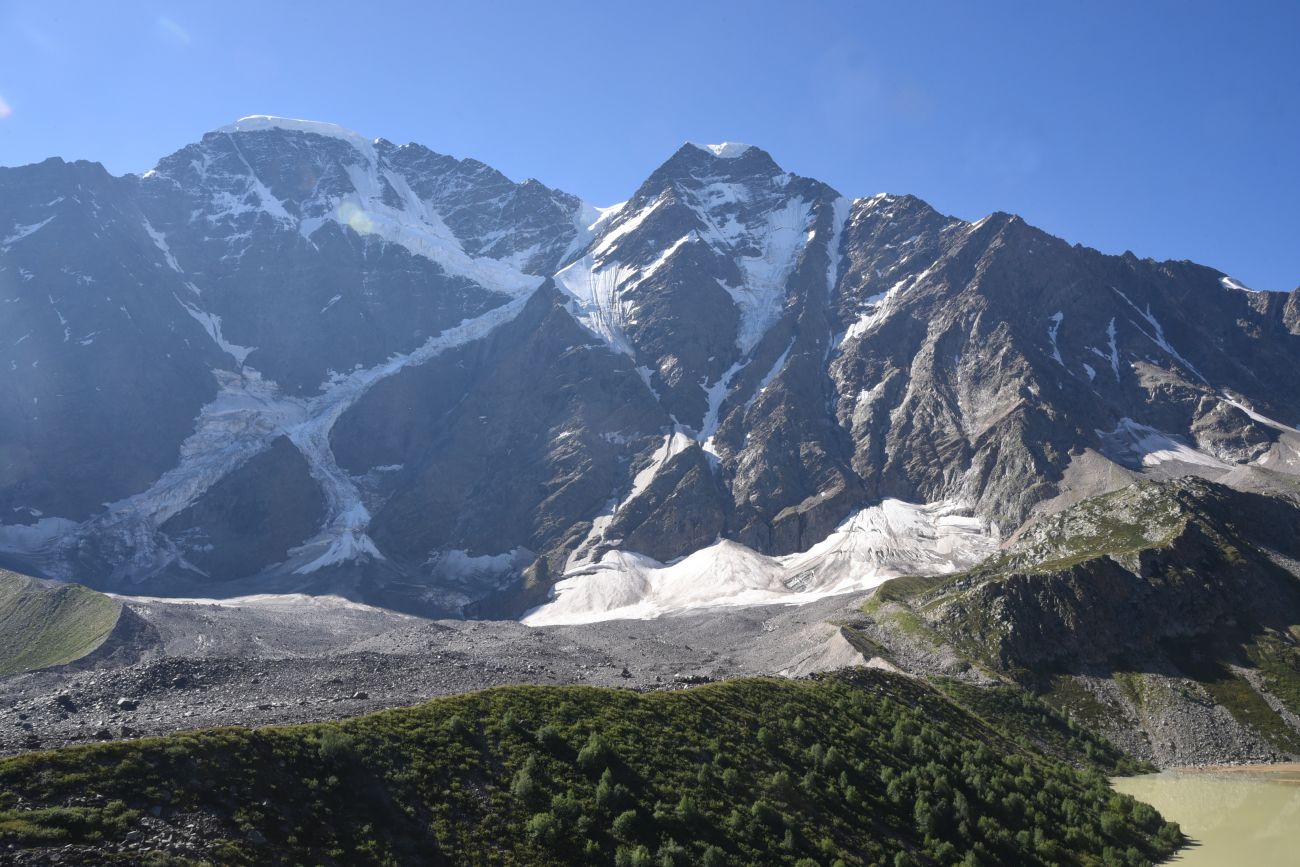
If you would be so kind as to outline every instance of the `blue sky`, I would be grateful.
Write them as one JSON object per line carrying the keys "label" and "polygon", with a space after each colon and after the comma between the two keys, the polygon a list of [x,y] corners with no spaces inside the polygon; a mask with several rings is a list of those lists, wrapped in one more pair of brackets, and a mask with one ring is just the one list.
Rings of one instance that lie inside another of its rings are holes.
{"label": "blue sky", "polygon": [[0,0],[0,165],[23,164],[51,155],[99,160],[115,173],[147,170],[161,156],[242,115],[263,113],[332,121],[368,134],[486,161],[519,180],[530,175],[604,205],[624,198],[683,141],[745,141],[763,146],[788,170],[823,179],[847,195],[913,192],[945,212],[972,219],[994,210],[1013,211],[1054,234],[1110,252],[1196,260],[1218,267],[1256,288],[1289,289],[1300,284],[1300,2],[747,2],[437,3],[246,2],[188,3]]}

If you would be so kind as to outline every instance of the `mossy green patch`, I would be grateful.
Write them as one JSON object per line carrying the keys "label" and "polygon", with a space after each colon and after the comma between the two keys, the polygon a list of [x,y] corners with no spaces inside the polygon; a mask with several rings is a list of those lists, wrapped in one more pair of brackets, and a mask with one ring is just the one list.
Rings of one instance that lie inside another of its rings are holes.
{"label": "mossy green patch", "polygon": [[1225,708],[1238,723],[1256,732],[1279,750],[1292,753],[1300,752],[1300,737],[1254,688],[1246,679],[1234,673],[1221,655],[1207,653],[1190,642],[1166,642],[1167,652],[1181,670],[1203,687],[1215,703]]}
{"label": "mossy green patch", "polygon": [[1291,632],[1267,630],[1257,633],[1245,644],[1244,649],[1249,658],[1258,668],[1265,688],[1293,713],[1300,714],[1300,647]]}
{"label": "mossy green patch", "polygon": [[1076,677],[1066,674],[1056,674],[1049,678],[1042,698],[1053,707],[1064,714],[1070,719],[1088,727],[1096,728],[1113,719],[1114,712]]}
{"label": "mossy green patch", "polygon": [[1144,675],[1138,672],[1122,671],[1114,671],[1111,675],[1121,692],[1136,708],[1140,709],[1144,707],[1146,702],[1146,685],[1144,681]]}
{"label": "mossy green patch", "polygon": [[76,584],[49,584],[15,573],[0,570],[0,676],[71,662],[94,650],[114,628],[120,615],[121,604],[105,595]]}
{"label": "mossy green patch", "polygon": [[1155,771],[1151,766],[1134,762],[1115,746],[1060,712],[1047,701],[1021,688],[1013,686],[982,687],[952,679],[935,679],[936,686],[950,698],[1022,745],[1048,753],[1064,760],[1080,762],[1097,767],[1112,775],[1125,775]]}

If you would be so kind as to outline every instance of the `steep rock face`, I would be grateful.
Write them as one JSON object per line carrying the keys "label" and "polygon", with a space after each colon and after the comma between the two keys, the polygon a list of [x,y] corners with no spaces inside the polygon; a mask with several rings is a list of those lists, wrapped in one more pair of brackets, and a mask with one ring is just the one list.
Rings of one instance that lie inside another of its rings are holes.
{"label": "steep rock face", "polygon": [[497,555],[521,548],[553,560],[550,566],[562,571],[571,537],[603,509],[611,493],[627,483],[630,457],[669,421],[646,397],[646,388],[627,361],[611,357],[561,309],[555,292],[539,292],[519,317],[482,341],[389,379],[343,415],[332,439],[342,465],[357,474],[385,465],[393,467],[392,491],[375,517],[375,540],[399,562],[438,567],[438,553],[460,548],[473,556]]}
{"label": "steep rock face", "polygon": [[1282,319],[1285,325],[1292,334],[1300,334],[1300,287],[1288,294],[1284,307]]}
{"label": "steep rock face", "polygon": [[1237,491],[1213,483],[1189,478],[1175,482],[1146,483],[1085,503],[1040,522],[1000,556],[952,582],[949,592],[928,608],[927,619],[957,640],[983,648],[1001,668],[1021,673],[1122,666],[1159,657],[1163,640],[1221,636],[1262,627],[1285,630],[1300,620],[1300,576],[1293,571],[1300,555],[1300,507],[1288,500]]}
{"label": "steep rock face", "polygon": [[[1062,242],[1002,213],[971,223],[941,215],[914,197],[882,195],[850,201],[820,182],[783,171],[762,149],[739,144],[682,146],[621,205],[601,210],[534,181],[514,182],[487,166],[317,123],[254,116],[204,136],[139,177],[112,178],[95,165],[51,163],[0,171],[0,348],[0,393],[17,409],[0,422],[0,554],[61,578],[151,592],[332,591],[448,614],[491,598],[494,612],[517,613],[554,582],[625,552],[668,563],[726,540],[716,557],[792,556],[838,537],[852,549],[867,509],[890,497],[1014,529],[1049,506],[1148,475],[1197,474],[1260,489],[1300,470],[1300,435],[1291,425],[1300,396],[1296,295],[1253,293],[1208,267],[1107,256]],[[920,526],[907,521],[881,534],[895,548]],[[936,551],[922,558],[947,570],[967,561]]]}
{"label": "steep rock face", "polygon": [[[1278,331],[1280,309],[1255,310],[1248,292],[1220,287],[1218,272],[1183,263],[1154,263],[1071,246],[1000,213],[973,225],[937,220],[916,200],[885,198],[857,203],[845,240],[852,279],[865,267],[862,294],[890,286],[864,299],[847,295],[856,285],[841,286],[841,314],[853,310],[831,370],[839,385],[838,418],[855,440],[855,469],[881,493],[929,500],[951,495],[985,504],[986,513],[1012,526],[1021,523],[1037,503],[1054,494],[1073,455],[1088,447],[1106,449],[1106,433],[1137,426],[1175,434],[1228,463],[1256,460],[1289,429],[1267,419],[1300,399],[1295,378],[1282,374],[1300,351],[1292,335]],[[878,260],[881,222],[902,226],[884,243],[928,251],[893,263]],[[1268,404],[1240,405],[1245,394],[1270,395]],[[872,259],[854,252],[865,236]],[[1138,467],[1151,449],[1134,454]]]}
{"label": "steep rock face", "polygon": [[7,409],[0,421],[0,523],[30,523],[44,514],[82,520],[106,502],[138,492],[178,460],[179,444],[191,428],[199,409],[217,390],[207,367],[219,361],[206,333],[175,298],[186,289],[164,265],[136,205],[98,164],[52,159],[38,165],[0,171],[0,343],[4,348],[0,395]]}
{"label": "steep rock face", "polygon": [[280,436],[268,448],[216,483],[192,504],[163,523],[160,530],[177,541],[182,556],[203,583],[209,580],[235,580],[255,574],[268,564],[286,560],[291,548],[310,536],[326,517],[326,501],[304,458],[287,437]]}
{"label": "steep rock face", "polygon": [[461,242],[467,254],[507,261],[528,274],[552,274],[586,238],[586,228],[598,218],[599,212],[571,194],[552,189],[531,178],[517,184],[491,167],[472,159],[457,160],[414,144],[396,147],[384,142],[376,144],[384,160],[406,179],[410,189],[436,213]]}
{"label": "steep rock face", "polygon": [[571,297],[568,309],[615,352],[630,356],[661,406],[716,467],[716,478],[695,472],[688,480],[695,492],[677,486],[678,502],[707,503],[720,482],[734,504],[721,528],[725,534],[764,551],[784,553],[803,549],[822,538],[864,499],[848,464],[845,444],[824,409],[832,393],[824,369],[831,329],[827,307],[837,265],[835,252],[848,202],[823,184],[783,172],[763,150],[745,145],[700,146],[687,144],[654,173],[616,214],[601,223],[588,252],[557,274],[556,281]]}

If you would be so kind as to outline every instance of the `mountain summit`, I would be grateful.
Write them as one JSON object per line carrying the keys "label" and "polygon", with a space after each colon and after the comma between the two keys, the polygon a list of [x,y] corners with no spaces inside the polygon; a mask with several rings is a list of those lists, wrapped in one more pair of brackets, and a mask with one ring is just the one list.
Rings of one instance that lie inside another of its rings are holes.
{"label": "mountain summit", "polygon": [[0,555],[12,564],[103,589],[164,595],[222,596],[253,592],[336,592],[402,609],[455,615],[523,614],[553,622],[729,602],[808,598],[906,573],[966,569],[1035,517],[1142,477],[1199,474],[1241,488],[1266,488],[1300,472],[1300,294],[1253,293],[1211,267],[1106,255],[1059,240],[1004,213],[968,224],[906,195],[848,199],[821,182],[786,172],[762,149],[744,144],[683,145],[622,204],[603,210],[534,181],[515,182],[488,166],[314,122],[254,116],[209,133],[140,176],[112,177],[95,163],[53,161],[0,171],[0,343],[5,349],[0,428]]}

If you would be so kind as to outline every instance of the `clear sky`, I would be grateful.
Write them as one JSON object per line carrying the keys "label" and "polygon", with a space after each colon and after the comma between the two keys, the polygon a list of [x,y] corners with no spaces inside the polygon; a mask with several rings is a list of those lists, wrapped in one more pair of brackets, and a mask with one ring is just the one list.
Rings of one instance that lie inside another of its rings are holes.
{"label": "clear sky", "polygon": [[0,0],[0,165],[24,164],[52,155],[99,160],[115,173],[147,170],[163,155],[244,114],[272,114],[336,122],[366,134],[484,160],[517,179],[532,176],[602,205],[620,201],[683,141],[747,141],[767,149],[787,170],[823,179],[848,196],[913,192],[945,212],[972,219],[994,210],[1013,211],[1054,234],[1110,252],[1196,260],[1220,268],[1255,288],[1290,289],[1300,284],[1300,2],[1101,2],[866,2],[587,2],[244,2],[100,2]]}

